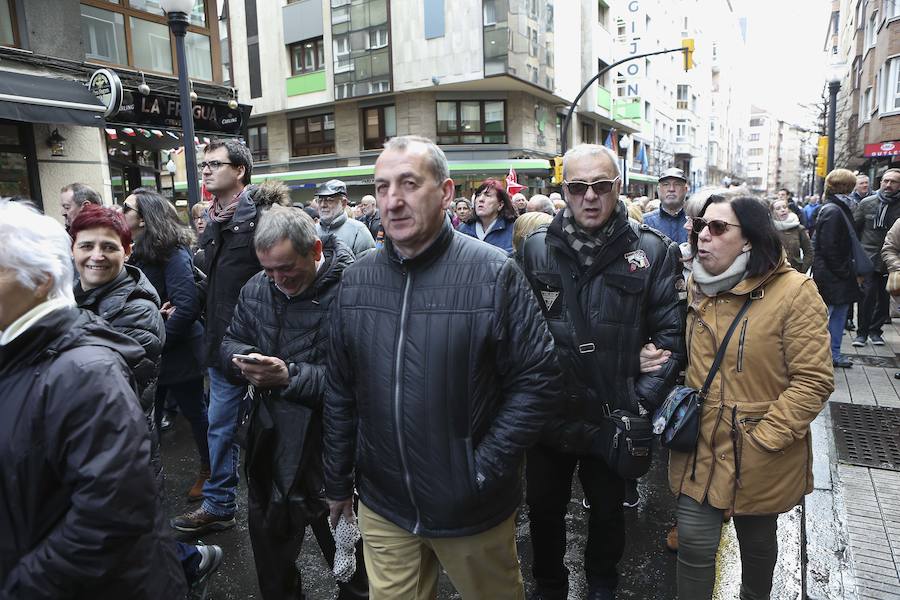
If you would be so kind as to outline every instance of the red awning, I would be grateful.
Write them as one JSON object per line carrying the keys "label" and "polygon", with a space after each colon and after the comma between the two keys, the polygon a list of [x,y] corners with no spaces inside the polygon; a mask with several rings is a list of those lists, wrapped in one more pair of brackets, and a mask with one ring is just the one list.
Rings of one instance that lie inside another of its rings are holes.
{"label": "red awning", "polygon": [[871,157],[900,156],[900,141],[890,141],[888,142],[884,142],[872,144],[866,144],[864,150],[864,157]]}

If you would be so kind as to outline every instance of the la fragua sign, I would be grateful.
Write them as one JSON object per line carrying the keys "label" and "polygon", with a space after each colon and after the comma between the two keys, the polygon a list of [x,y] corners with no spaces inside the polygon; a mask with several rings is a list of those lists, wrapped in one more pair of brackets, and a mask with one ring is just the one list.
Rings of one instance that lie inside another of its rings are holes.
{"label": "la fragua sign", "polygon": [[[117,124],[174,129],[181,129],[180,100],[177,96],[152,93],[144,95],[134,90],[125,90],[120,110],[107,121]],[[194,126],[196,132],[223,133],[234,135],[240,135],[243,117],[241,107],[232,110],[226,102],[199,99],[193,104]]]}

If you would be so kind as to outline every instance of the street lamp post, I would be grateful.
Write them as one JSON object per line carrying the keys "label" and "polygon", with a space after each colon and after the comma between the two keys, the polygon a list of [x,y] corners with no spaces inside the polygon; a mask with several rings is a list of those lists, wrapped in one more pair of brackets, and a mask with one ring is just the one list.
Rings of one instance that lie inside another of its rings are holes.
{"label": "street lamp post", "polygon": [[833,63],[829,68],[828,80],[829,100],[827,120],[827,133],[828,139],[826,169],[826,174],[831,172],[834,168],[836,124],[836,113],[837,95],[840,89],[844,71],[845,65],[841,63]]}
{"label": "street lamp post", "polygon": [[193,10],[194,0],[160,0],[160,6],[167,13],[169,26],[175,38],[180,102],[180,110],[183,134],[183,141],[185,153],[185,164],[188,193],[189,211],[199,201],[200,193],[196,168],[197,163],[194,137],[193,109],[190,95],[189,78],[184,44],[186,32],[190,22],[189,13]]}

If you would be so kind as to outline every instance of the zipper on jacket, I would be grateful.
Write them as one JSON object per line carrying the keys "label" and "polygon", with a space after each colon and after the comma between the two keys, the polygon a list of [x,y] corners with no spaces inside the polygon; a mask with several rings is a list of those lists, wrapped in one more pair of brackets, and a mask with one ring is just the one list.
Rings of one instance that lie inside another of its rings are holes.
{"label": "zipper on jacket", "polygon": [[745,318],[741,328],[741,332],[739,338],[739,342],[737,358],[737,365],[736,372],[743,372],[743,360],[745,344],[745,340],[746,332],[748,324],[748,318]]}
{"label": "zipper on jacket", "polygon": [[415,499],[405,451],[405,442],[403,434],[400,402],[401,396],[401,378],[406,334],[405,330],[408,316],[408,306],[412,280],[412,273],[405,270],[404,275],[406,279],[401,309],[399,333],[395,355],[394,376],[395,380],[394,389],[394,412],[395,426],[403,476],[409,498],[416,515],[416,521],[412,533],[416,535],[421,531],[420,512]]}

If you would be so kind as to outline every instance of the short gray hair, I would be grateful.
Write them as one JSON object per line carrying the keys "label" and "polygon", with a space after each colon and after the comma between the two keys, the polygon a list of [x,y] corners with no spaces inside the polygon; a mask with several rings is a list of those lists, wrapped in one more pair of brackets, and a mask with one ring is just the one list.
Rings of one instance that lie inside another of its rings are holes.
{"label": "short gray hair", "polygon": [[66,185],[61,189],[61,193],[72,191],[72,201],[75,206],[81,206],[86,202],[100,206],[102,206],[102,200],[98,192],[86,185],[81,183],[76,182]]}
{"label": "short gray hair", "polygon": [[611,162],[616,172],[616,176],[621,176],[620,158],[615,152],[603,145],[591,144],[579,144],[566,152],[563,158],[563,177],[566,178],[567,166],[571,160],[586,157],[595,157],[604,156]]}
{"label": "short gray hair", "polygon": [[47,300],[64,299],[74,303],[73,288],[73,268],[71,250],[72,239],[60,223],[53,218],[40,214],[37,210],[17,202],[0,199],[0,247],[4,248],[0,255],[0,267],[14,272],[18,283],[30,290],[34,290],[49,277],[53,281]]}
{"label": "short gray hair", "polygon": [[443,151],[431,140],[422,136],[414,135],[393,137],[384,144],[385,151],[394,151],[403,152],[407,151],[412,144],[423,144],[426,148],[426,160],[427,166],[433,178],[439,184],[450,178],[449,164]]}
{"label": "short gray hair", "polygon": [[360,204],[365,204],[369,202],[370,202],[375,205],[376,201],[376,200],[374,196],[370,195],[367,194],[362,197],[360,201]]}
{"label": "short gray hair", "polygon": [[278,205],[274,205],[264,212],[260,218],[254,237],[254,247],[257,252],[269,250],[276,245],[286,239],[290,240],[295,251],[303,257],[309,253],[318,238],[314,222],[310,216],[304,211]]}
{"label": "short gray hair", "polygon": [[528,201],[526,205],[526,210],[530,212],[542,212],[552,216],[555,214],[555,208],[552,202],[548,196],[541,194],[534,194]]}

